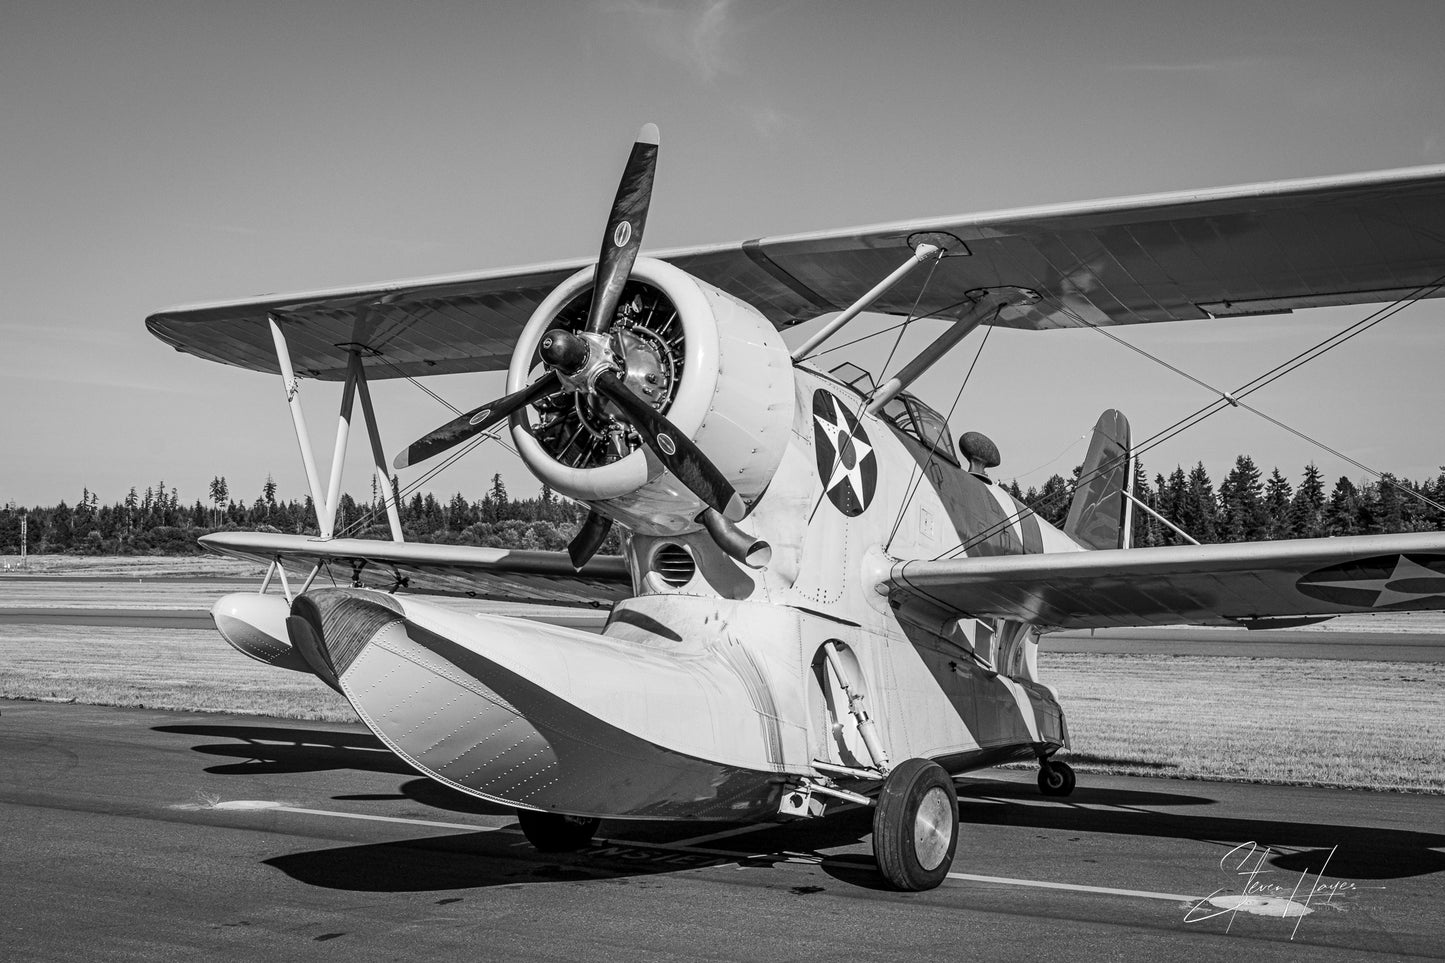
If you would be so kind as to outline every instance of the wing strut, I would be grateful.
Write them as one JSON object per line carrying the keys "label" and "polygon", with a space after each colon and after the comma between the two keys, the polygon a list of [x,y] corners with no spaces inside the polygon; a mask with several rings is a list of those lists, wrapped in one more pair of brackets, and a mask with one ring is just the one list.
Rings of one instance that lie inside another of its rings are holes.
{"label": "wing strut", "polygon": [[985,320],[1012,305],[1037,303],[1040,299],[1037,293],[1028,289],[1013,287],[974,289],[966,293],[971,304],[957,317],[956,321],[902,369],[874,392],[866,410],[874,415],[941,359]]}
{"label": "wing strut", "polygon": [[404,542],[397,502],[395,481],[386,464],[361,354],[362,345],[349,345],[349,357],[327,489],[323,491],[299,395],[300,383],[295,373],[281,319],[274,313],[268,316],[282,381],[315,510],[321,539],[332,539],[341,493],[341,479],[349,437],[355,399],[360,396],[363,418],[366,423],[377,479],[382,495],[393,541]]}
{"label": "wing strut", "polygon": [[946,254],[944,248],[929,242],[921,242],[915,248],[910,258],[807,340],[804,344],[792,352],[792,360],[795,364],[804,361],[820,345],[897,284],[915,268],[922,263],[938,259]]}

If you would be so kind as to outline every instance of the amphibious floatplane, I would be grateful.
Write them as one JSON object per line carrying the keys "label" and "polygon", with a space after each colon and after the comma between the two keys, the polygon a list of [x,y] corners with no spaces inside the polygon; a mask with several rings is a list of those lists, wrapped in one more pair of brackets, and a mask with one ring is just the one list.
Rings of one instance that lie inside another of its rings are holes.
{"label": "amphibious floatplane", "polygon": [[[274,563],[260,594],[227,595],[213,609],[219,631],[244,654],[279,667],[311,672],[345,695],[377,737],[419,771],[462,791],[515,808],[528,838],[546,849],[583,846],[601,818],[756,820],[819,816],[831,799],[875,807],[873,848],[885,879],[905,890],[936,886],[950,869],[958,824],[953,775],[1010,760],[1037,758],[1041,791],[1066,796],[1075,776],[1054,754],[1069,743],[1058,695],[1037,674],[1038,636],[1049,629],[1177,624],[1282,624],[1355,611],[1445,608],[1445,533],[1130,549],[1130,427],[1114,410],[1098,420],[1064,529],[1043,522],[987,476],[999,453],[973,432],[956,449],[946,419],[906,390],[980,324],[1032,329],[1197,319],[1438,296],[1445,269],[1445,169],[1413,170],[931,220],[639,255],[658,143],[650,124],[633,146],[597,259],[162,311],[146,322],[159,339],[202,358],[281,375],[317,512],[321,537],[234,532],[205,537],[211,550]],[[567,554],[405,543],[394,498],[385,504],[393,541],[333,537],[349,426],[359,398],[382,492],[396,491],[372,412],[367,379],[507,369],[507,394],[436,429],[394,459],[404,469],[507,423],[521,457],[541,481],[592,509]],[[808,363],[820,345],[864,310],[948,321],[938,340],[896,372],[820,371]],[[495,597],[615,603],[602,635],[427,604],[429,587]],[[300,376],[345,382],[329,484],[318,473],[297,395]],[[791,352],[778,330],[841,311]],[[614,522],[625,530],[622,557],[595,555]]]}

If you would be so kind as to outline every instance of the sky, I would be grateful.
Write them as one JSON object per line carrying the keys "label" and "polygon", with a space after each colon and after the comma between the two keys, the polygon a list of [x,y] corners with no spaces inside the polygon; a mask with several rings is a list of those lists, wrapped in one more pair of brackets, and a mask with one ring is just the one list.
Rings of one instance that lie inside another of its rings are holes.
{"label": "sky", "polygon": [[[86,487],[108,502],[162,481],[193,502],[217,474],[249,502],[272,474],[285,498],[307,491],[278,378],[177,355],[144,331],[146,315],[173,305],[594,256],[625,155],[640,124],[657,122],[663,141],[644,250],[1036,204],[1445,163],[1445,34],[1434,2],[1050,3],[585,0],[508,2],[21,2],[0,0],[0,504],[74,503]],[[1142,439],[1207,402],[1209,393],[1094,333],[996,331],[962,394],[952,427],[989,433],[1004,455],[996,475],[1034,486],[1082,461],[1085,433],[1103,408],[1120,407]],[[1370,466],[1419,480],[1445,464],[1442,304],[1420,303],[1250,399],[1258,408]],[[1369,312],[1356,306],[1273,318],[1131,326],[1114,332],[1221,388],[1236,387]],[[1230,410],[1143,456],[1150,472],[1203,460],[1218,481],[1241,451],[1295,479],[1311,459],[1331,478],[1364,473],[1243,410]],[[383,442],[393,452],[451,415],[406,381],[374,382]],[[490,444],[432,482],[431,491],[479,497],[495,471],[521,496],[538,488],[518,459]],[[326,473],[340,387],[308,382],[302,392],[322,474]],[[979,340],[977,333],[916,387],[921,396],[947,411]],[[434,377],[429,386],[465,409],[504,393],[502,373]],[[345,488],[369,494],[366,443],[353,440]],[[892,347],[886,335],[827,357],[865,362]],[[841,341],[892,323],[864,317]],[[894,367],[923,342],[910,336]]]}

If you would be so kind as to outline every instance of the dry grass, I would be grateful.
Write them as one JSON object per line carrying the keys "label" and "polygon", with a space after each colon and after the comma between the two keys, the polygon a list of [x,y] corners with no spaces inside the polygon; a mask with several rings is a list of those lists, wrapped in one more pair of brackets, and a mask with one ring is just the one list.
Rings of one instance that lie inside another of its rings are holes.
{"label": "dry grass", "polygon": [[1069,719],[1074,751],[1069,760],[1082,770],[1197,778],[1445,793],[1445,664],[1127,655],[1049,655],[1040,670],[1058,689]]}
{"label": "dry grass", "polygon": [[37,575],[49,577],[79,576],[110,577],[121,579],[146,578],[211,578],[260,578],[265,573],[265,566],[252,562],[207,554],[190,556],[99,556],[29,555],[27,570],[18,570],[19,557],[15,555],[0,555],[0,585],[7,575]]}
{"label": "dry grass", "polygon": [[94,581],[75,578],[60,578],[37,580],[0,578],[0,608],[11,609],[40,608],[153,610],[209,610],[215,600],[226,593],[256,591],[261,579],[220,579],[192,582],[159,579],[143,581]]}
{"label": "dry grass", "polygon": [[214,631],[73,626],[4,625],[0,627],[0,697],[162,709],[212,711],[328,721],[356,721],[356,717],[347,700],[311,675],[266,667],[233,651]]}

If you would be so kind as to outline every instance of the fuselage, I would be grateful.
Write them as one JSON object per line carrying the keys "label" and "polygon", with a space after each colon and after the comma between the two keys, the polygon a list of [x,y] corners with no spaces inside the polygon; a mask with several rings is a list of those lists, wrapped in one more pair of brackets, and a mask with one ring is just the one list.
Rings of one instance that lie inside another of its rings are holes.
{"label": "fuselage", "polygon": [[435,778],[494,801],[526,808],[615,817],[744,819],[771,816],[784,787],[823,764],[865,773],[918,755],[938,760],[954,772],[1056,749],[1067,740],[1055,695],[1035,678],[1036,635],[1025,626],[988,623],[922,607],[896,610],[878,588],[896,560],[935,556],[967,542],[970,555],[1079,550],[1071,539],[1021,508],[1003,489],[961,467],[949,441],[914,427],[903,404],[897,421],[866,413],[862,393],[827,376],[796,367],[792,431],[774,476],[740,527],[772,544],[771,563],[757,570],[729,558],[704,530],[661,536],[632,535],[626,549],[636,595],[616,606],[601,637],[494,617],[456,615],[415,599],[357,590],[324,590],[297,609],[331,655],[341,687],[363,718],[395,751]]}

